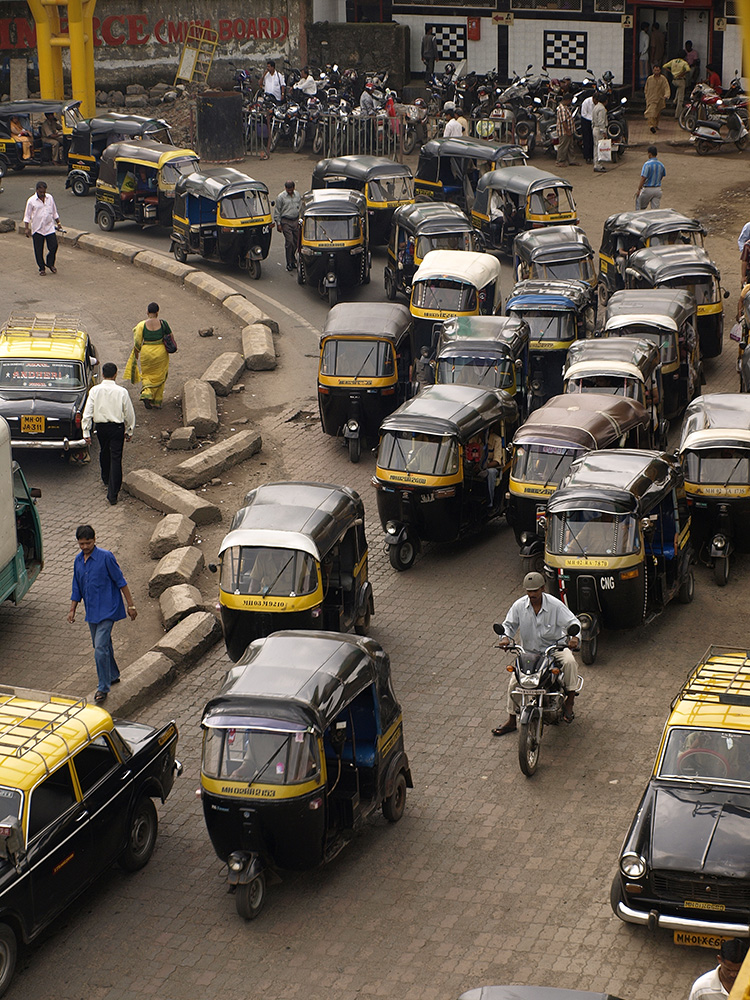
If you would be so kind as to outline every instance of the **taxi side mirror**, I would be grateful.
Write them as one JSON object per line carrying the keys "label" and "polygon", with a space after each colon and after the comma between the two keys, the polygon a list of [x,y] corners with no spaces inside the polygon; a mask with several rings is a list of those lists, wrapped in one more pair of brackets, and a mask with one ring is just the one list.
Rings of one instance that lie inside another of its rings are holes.
{"label": "taxi side mirror", "polygon": [[0,823],[0,841],[4,855],[16,866],[23,855],[23,839],[20,820],[16,817],[8,816]]}

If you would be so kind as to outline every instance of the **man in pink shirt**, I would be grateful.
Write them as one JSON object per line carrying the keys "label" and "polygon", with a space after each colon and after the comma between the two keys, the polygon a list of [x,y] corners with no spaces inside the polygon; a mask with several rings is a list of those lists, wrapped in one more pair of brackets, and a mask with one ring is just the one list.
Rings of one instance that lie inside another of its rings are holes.
{"label": "man in pink shirt", "polygon": [[55,230],[60,227],[60,221],[53,197],[47,193],[47,185],[43,180],[36,183],[36,193],[27,200],[23,221],[25,225],[25,236],[33,238],[35,256],[40,276],[46,275],[44,252],[45,242],[47,247],[46,267],[51,273],[56,273],[55,263],[58,246]]}

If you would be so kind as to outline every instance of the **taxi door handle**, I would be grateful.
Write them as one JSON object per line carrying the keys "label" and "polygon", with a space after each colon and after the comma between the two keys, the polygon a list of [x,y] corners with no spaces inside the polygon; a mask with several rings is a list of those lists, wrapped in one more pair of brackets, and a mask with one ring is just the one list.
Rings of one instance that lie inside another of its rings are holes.
{"label": "taxi door handle", "polygon": [[86,820],[89,818],[89,814],[88,810],[84,809],[76,819],[75,822],[76,824],[80,823],[84,820]]}
{"label": "taxi door handle", "polygon": [[133,775],[131,770],[126,770],[121,776],[121,781],[124,781]]}

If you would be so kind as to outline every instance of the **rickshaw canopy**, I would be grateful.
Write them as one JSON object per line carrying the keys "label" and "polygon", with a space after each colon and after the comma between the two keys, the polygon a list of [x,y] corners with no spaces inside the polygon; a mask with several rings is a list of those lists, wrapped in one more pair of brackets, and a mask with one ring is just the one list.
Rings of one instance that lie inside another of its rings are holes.
{"label": "rickshaw canopy", "polygon": [[573,462],[569,471],[547,504],[548,514],[553,515],[566,511],[588,509],[624,514],[646,515],[663,501],[670,491],[683,480],[681,468],[673,456],[655,451],[636,449],[603,449],[588,452]]}
{"label": "rickshaw canopy", "polygon": [[121,135],[123,139],[144,136],[164,130],[170,135],[170,126],[165,120],[111,112],[78,123],[74,129],[73,140],[79,135],[89,137],[93,140],[99,137],[115,133]]}
{"label": "rickshaw canopy", "polygon": [[318,189],[306,192],[302,197],[300,210],[303,217],[307,215],[323,217],[328,216],[350,216],[357,215],[364,216],[366,212],[366,200],[361,193],[345,189]]}
{"label": "rickshaw canopy", "polygon": [[499,144],[484,140],[472,138],[455,137],[431,139],[420,148],[420,164],[423,158],[427,160],[442,157],[468,158],[495,163],[502,162],[504,158],[510,158],[526,161],[526,155],[519,145]]}
{"label": "rickshaw canopy", "polygon": [[616,213],[606,219],[604,226],[603,244],[609,242],[615,237],[621,235],[631,235],[645,244],[654,237],[679,231],[696,232],[705,235],[705,227],[696,219],[691,219],[671,209],[659,209],[646,212],[632,211]]}
{"label": "rickshaw canopy", "polygon": [[688,280],[694,275],[720,277],[719,268],[711,259],[706,251],[701,247],[680,245],[643,248],[633,253],[628,260],[627,271],[633,271],[653,285],[672,280]]}
{"label": "rickshaw canopy", "polygon": [[251,643],[237,665],[230,670],[219,694],[207,703],[201,721],[203,727],[230,728],[277,722],[280,728],[303,729],[314,728],[320,735],[360,693],[374,684],[380,701],[393,706],[389,716],[399,709],[391,684],[389,659],[376,640],[338,633],[290,630],[277,632]]}
{"label": "rickshaw canopy", "polygon": [[159,170],[172,161],[194,159],[197,166],[198,156],[194,151],[186,148],[182,148],[144,139],[110,144],[104,149],[101,155],[99,180],[105,184],[116,185],[118,161],[141,165]]}
{"label": "rickshaw canopy", "polygon": [[533,412],[514,435],[513,445],[543,443],[589,449],[597,449],[607,446],[639,425],[647,429],[650,424],[650,416],[642,404],[628,397],[596,393],[555,396]]}
{"label": "rickshaw canopy", "polygon": [[528,325],[518,316],[463,316],[443,321],[437,347],[437,354],[441,356],[446,352],[457,352],[465,355],[468,350],[481,352],[495,352],[513,357],[519,355],[528,339]]}
{"label": "rickshaw canopy", "polygon": [[516,283],[506,304],[506,311],[519,310],[578,311],[587,307],[591,300],[591,289],[586,283],[577,280],[563,281],[530,279]]}
{"label": "rickshaw canopy", "polygon": [[4,119],[22,115],[40,115],[50,113],[59,114],[73,112],[83,121],[78,110],[82,101],[78,100],[33,99],[29,100],[18,100],[0,104],[0,119]]}
{"label": "rickshaw canopy", "polygon": [[357,303],[339,303],[329,311],[321,337],[321,343],[325,338],[340,336],[355,336],[359,338],[369,338],[388,339],[395,345],[409,330],[413,322],[409,308],[402,304],[379,302],[359,302]]}
{"label": "rickshaw canopy", "polygon": [[527,231],[515,237],[513,248],[516,255],[522,260],[528,263],[552,263],[568,260],[593,259],[594,251],[583,229],[573,225],[561,225]]}
{"label": "rickshaw canopy", "polygon": [[407,165],[396,162],[386,157],[367,155],[347,155],[338,157],[323,159],[318,162],[313,170],[313,187],[317,188],[327,179],[334,179],[338,177],[364,184],[371,180],[389,177],[412,177],[412,171]]}
{"label": "rickshaw canopy", "polygon": [[512,397],[503,391],[487,391],[470,386],[450,384],[428,386],[385,419],[381,425],[381,433],[392,432],[411,432],[446,437],[456,437],[463,443],[494,422],[502,419],[513,420],[517,418],[517,406]]}
{"label": "rickshaw canopy", "polygon": [[562,177],[548,173],[533,166],[524,165],[520,167],[508,167],[498,170],[489,171],[479,179],[477,186],[475,207],[477,211],[484,211],[482,206],[492,190],[505,190],[526,198],[533,192],[551,187],[564,188],[572,191],[573,187],[571,183]]}
{"label": "rickshaw canopy", "polygon": [[662,288],[626,289],[614,293],[607,303],[606,311],[605,330],[618,329],[635,324],[654,326],[671,330],[679,330],[696,312],[695,298],[683,289]]}
{"label": "rickshaw canopy", "polygon": [[650,341],[640,338],[599,338],[575,341],[568,350],[565,368],[565,374],[573,378],[574,373],[612,371],[619,369],[641,378],[644,382],[649,380],[660,363],[659,349]]}
{"label": "rickshaw canopy", "polygon": [[357,521],[364,519],[364,506],[358,494],[349,488],[310,482],[298,481],[265,484],[248,493],[243,506],[234,515],[230,530],[221,543],[219,555],[233,547],[250,546],[291,549],[308,553],[319,561]]}
{"label": "rickshaw canopy", "polygon": [[395,210],[392,219],[392,225],[402,227],[413,236],[472,232],[474,228],[465,213],[455,204],[448,202],[435,202],[433,203],[416,203],[401,206]]}
{"label": "rickshaw canopy", "polygon": [[434,279],[444,279],[460,281],[480,289],[493,281],[499,281],[501,274],[501,267],[499,261],[493,255],[471,251],[433,250],[427,254],[414,275],[413,284]]}
{"label": "rickshaw canopy", "polygon": [[179,195],[188,195],[217,202],[223,198],[248,191],[257,191],[268,195],[268,189],[265,184],[233,168],[223,167],[206,167],[201,170],[182,177],[178,180],[175,191]]}
{"label": "rickshaw canopy", "polygon": [[678,451],[682,452],[704,448],[737,447],[750,449],[750,395],[737,393],[715,393],[698,396],[690,403],[685,412]]}

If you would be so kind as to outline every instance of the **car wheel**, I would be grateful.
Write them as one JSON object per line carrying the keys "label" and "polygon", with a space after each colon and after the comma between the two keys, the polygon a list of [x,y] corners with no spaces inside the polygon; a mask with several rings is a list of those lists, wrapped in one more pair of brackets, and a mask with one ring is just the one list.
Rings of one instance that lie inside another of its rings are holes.
{"label": "car wheel", "polygon": [[125,871],[134,872],[144,867],[150,859],[155,846],[158,828],[158,818],[156,809],[152,800],[144,796],[137,803],[132,813],[127,845],[119,860],[120,865]]}
{"label": "car wheel", "polygon": [[407,788],[406,779],[403,772],[398,772],[392,793],[383,802],[382,807],[383,815],[389,823],[396,823],[401,819],[405,810]]}
{"label": "car wheel", "polygon": [[109,232],[113,230],[115,222],[113,214],[107,210],[103,210],[98,213],[97,222],[101,230],[105,232]]}
{"label": "car wheel", "polygon": [[266,882],[265,873],[261,872],[249,882],[237,886],[235,893],[235,902],[238,915],[246,920],[255,919],[260,913],[264,905],[266,897]]}
{"label": "car wheel", "polygon": [[538,766],[540,751],[540,745],[536,738],[535,732],[532,732],[532,727],[527,723],[519,725],[519,735],[518,748],[519,764],[522,772],[525,776],[529,777],[533,776]]}
{"label": "car wheel", "polygon": [[594,636],[589,639],[583,639],[581,642],[581,652],[583,664],[591,665],[595,662],[598,650],[598,636]]}
{"label": "car wheel", "polygon": [[415,546],[408,538],[399,544],[389,546],[389,557],[392,567],[399,571],[406,571],[412,567],[416,558],[417,551]]}
{"label": "car wheel", "polygon": [[4,995],[8,988],[13,977],[16,965],[18,946],[16,935],[9,925],[2,923],[0,927],[0,996]]}
{"label": "car wheel", "polygon": [[74,178],[71,184],[71,189],[74,195],[78,197],[83,197],[88,194],[89,186],[85,178],[79,176]]}
{"label": "car wheel", "polygon": [[679,603],[684,604],[688,604],[692,603],[694,596],[694,575],[691,569],[689,570],[679,589],[678,596]]}
{"label": "car wheel", "polygon": [[728,583],[730,566],[728,556],[722,556],[714,559],[713,568],[714,580],[718,586],[723,587]]}

